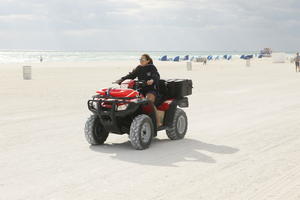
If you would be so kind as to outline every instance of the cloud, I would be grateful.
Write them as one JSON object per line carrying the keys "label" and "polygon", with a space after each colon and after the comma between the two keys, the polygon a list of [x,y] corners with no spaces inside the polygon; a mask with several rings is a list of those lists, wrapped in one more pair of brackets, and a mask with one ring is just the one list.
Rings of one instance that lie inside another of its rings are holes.
{"label": "cloud", "polygon": [[30,21],[35,20],[35,19],[34,15],[26,14],[11,14],[9,15],[0,15],[0,22],[11,23],[11,22],[20,21]]}
{"label": "cloud", "polygon": [[[300,40],[297,36],[300,29],[300,14],[299,16],[300,0],[254,0],[250,1],[240,0],[126,0],[119,1],[115,0],[91,0],[87,1],[81,0],[54,0],[50,1],[28,0],[19,1],[13,0],[1,0],[0,15],[1,48],[39,48],[72,49],[103,50],[109,49],[130,50],[142,49],[151,50],[253,50],[268,46],[281,50],[297,50]],[[37,44],[37,38],[44,43]],[[14,43],[8,41],[13,39]]]}

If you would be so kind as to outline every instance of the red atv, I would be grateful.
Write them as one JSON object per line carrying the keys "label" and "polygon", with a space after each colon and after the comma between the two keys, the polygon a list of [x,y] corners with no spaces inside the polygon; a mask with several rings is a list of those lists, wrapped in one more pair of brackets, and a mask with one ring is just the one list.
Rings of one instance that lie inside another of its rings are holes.
{"label": "red atv", "polygon": [[184,108],[189,106],[188,99],[186,96],[192,94],[192,81],[185,79],[173,79],[169,80],[160,80],[159,85],[160,100],[161,104],[157,108],[158,112],[161,116],[162,123],[162,127],[156,127],[156,115],[153,104],[138,91],[146,84],[144,82],[133,80],[127,80],[123,81],[120,88],[108,88],[97,91],[97,95],[93,96],[91,100],[88,100],[88,108],[93,113],[88,119],[85,125],[85,136],[88,142],[92,145],[97,145],[105,143],[109,133],[122,134],[129,134],[130,141],[133,147],[140,150],[148,148],[151,143],[153,137],[157,137],[157,131],[166,130],[167,136],[172,140],[183,139],[186,133],[188,125],[187,117],[184,111],[178,107]]}

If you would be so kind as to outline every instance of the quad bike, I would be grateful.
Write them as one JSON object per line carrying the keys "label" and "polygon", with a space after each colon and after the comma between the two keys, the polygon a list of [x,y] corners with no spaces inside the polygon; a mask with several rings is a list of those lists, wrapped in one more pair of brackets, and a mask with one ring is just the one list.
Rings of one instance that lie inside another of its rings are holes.
{"label": "quad bike", "polygon": [[92,113],[86,122],[84,131],[86,139],[92,145],[97,145],[105,143],[109,133],[122,134],[128,134],[131,143],[134,148],[138,150],[147,149],[150,145],[153,137],[157,137],[157,131],[166,130],[167,136],[172,140],[176,140],[184,138],[188,127],[188,123],[186,113],[178,107],[184,108],[189,106],[188,98],[186,96],[192,94],[192,81],[184,79],[169,80],[171,81],[160,80],[159,85],[159,91],[161,95],[161,104],[157,107],[158,113],[163,113],[162,123],[162,127],[156,127],[156,114],[154,109],[154,105],[139,92],[141,88],[145,86],[145,81],[127,80],[123,81],[120,88],[108,88],[97,91],[97,95],[94,96],[87,102],[88,108]]}

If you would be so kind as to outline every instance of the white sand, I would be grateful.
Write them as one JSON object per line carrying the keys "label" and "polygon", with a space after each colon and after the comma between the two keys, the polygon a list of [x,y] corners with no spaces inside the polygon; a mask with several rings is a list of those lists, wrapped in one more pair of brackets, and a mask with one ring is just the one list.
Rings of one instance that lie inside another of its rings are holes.
{"label": "white sand", "polygon": [[127,72],[136,64],[127,62],[93,63],[53,63],[33,64],[33,81],[23,81],[21,65],[0,65],[0,200],[34,200],[53,199],[57,200],[94,199],[110,200],[125,199],[203,199],[211,200],[232,199],[240,200],[251,199],[280,199],[289,200],[300,199],[300,73],[295,73],[293,64],[272,64],[270,60],[266,59],[262,61],[253,61],[250,68],[245,68],[245,61],[218,61],[208,64],[205,68],[200,64],[193,64],[193,72],[186,71],[185,63],[156,63],[162,78],[192,78],[194,82],[193,94],[190,98],[190,108],[186,109],[189,120],[189,129],[184,140],[170,141],[162,131],[149,149],[142,151],[133,150],[127,136],[110,135],[105,146],[90,147],[85,140],[83,130],[85,122],[90,113],[87,109],[86,101],[98,88],[111,86],[111,82]]}

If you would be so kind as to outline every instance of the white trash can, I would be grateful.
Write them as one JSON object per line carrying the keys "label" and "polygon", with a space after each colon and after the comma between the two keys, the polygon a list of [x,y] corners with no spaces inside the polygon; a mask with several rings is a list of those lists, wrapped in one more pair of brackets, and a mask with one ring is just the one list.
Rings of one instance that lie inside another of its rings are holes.
{"label": "white trash can", "polygon": [[250,65],[250,59],[246,59],[246,66],[249,67],[250,67],[251,63]]}
{"label": "white trash can", "polygon": [[187,62],[187,69],[188,71],[192,71],[192,62]]}
{"label": "white trash can", "polygon": [[26,80],[31,80],[32,78],[32,70],[31,66],[23,66],[23,79]]}

